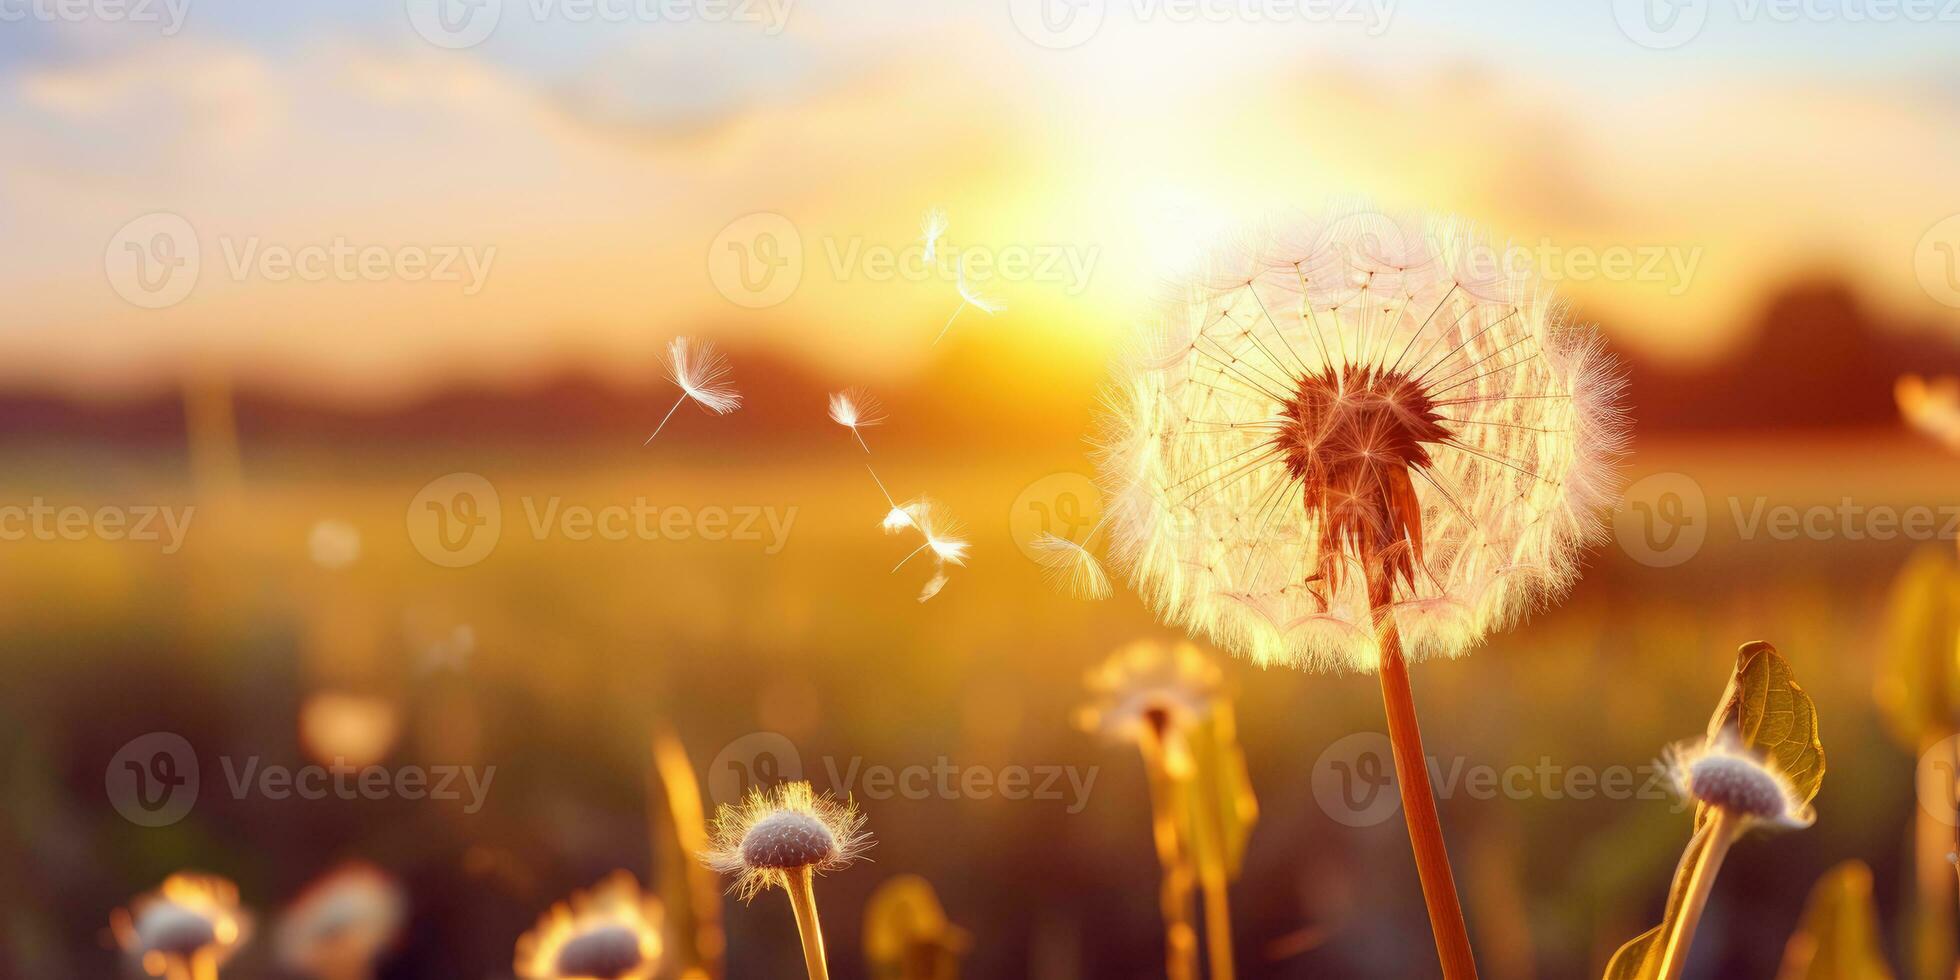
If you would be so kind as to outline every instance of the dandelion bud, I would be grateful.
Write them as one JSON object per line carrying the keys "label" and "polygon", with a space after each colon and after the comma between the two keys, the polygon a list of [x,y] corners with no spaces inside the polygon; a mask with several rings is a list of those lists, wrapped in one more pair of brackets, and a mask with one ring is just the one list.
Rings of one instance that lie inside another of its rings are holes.
{"label": "dandelion bud", "polygon": [[612,925],[594,929],[567,941],[557,955],[557,972],[564,977],[589,977],[598,980],[616,980],[631,975],[643,962],[640,938],[633,930],[621,925]]}
{"label": "dandelion bud", "polygon": [[751,867],[785,869],[795,869],[823,862],[833,854],[836,848],[836,841],[824,824],[814,816],[806,813],[785,811],[771,814],[754,825],[742,838],[741,851],[744,862]]}
{"label": "dandelion bud", "polygon": [[1742,758],[1724,755],[1712,755],[1693,762],[1689,774],[1689,790],[1696,799],[1739,815],[1768,820],[1780,820],[1787,810],[1784,792],[1773,775],[1754,763]]}

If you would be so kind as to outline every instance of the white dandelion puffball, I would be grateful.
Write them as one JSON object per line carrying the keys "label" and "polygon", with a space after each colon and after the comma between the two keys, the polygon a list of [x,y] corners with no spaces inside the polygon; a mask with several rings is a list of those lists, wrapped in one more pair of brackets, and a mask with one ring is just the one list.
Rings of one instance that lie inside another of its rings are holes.
{"label": "white dandelion puffball", "polygon": [[1385,626],[1395,626],[1409,660],[1456,655],[1567,589],[1578,575],[1581,552],[1603,534],[1598,510],[1617,491],[1612,466],[1624,443],[1625,420],[1616,403],[1622,385],[1592,331],[1569,324],[1545,288],[1457,219],[1394,220],[1375,213],[1347,213],[1295,223],[1210,252],[1197,272],[1146,325],[1118,369],[1100,443],[1113,552],[1160,615],[1262,665],[1369,671],[1379,666]]}

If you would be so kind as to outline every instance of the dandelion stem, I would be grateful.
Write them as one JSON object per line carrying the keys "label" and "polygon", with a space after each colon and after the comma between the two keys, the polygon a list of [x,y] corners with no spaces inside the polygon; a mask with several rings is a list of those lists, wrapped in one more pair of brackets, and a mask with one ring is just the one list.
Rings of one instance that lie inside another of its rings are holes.
{"label": "dandelion stem", "polygon": [[806,866],[784,874],[786,889],[793,907],[803,947],[809,980],[828,980],[827,966],[812,885],[814,870]]}
{"label": "dandelion stem", "polygon": [[649,436],[642,446],[649,445],[664,427],[664,426],[674,413],[687,398],[685,391],[680,398],[676,402],[657,427],[653,434]]}
{"label": "dandelion stem", "polygon": [[956,318],[964,309],[966,305],[963,300],[944,324],[941,331],[930,346],[936,346],[939,341],[943,338]]}
{"label": "dandelion stem", "polygon": [[1377,634],[1381,645],[1380,681],[1398,785],[1427,910],[1445,980],[1474,980],[1477,973],[1430,782],[1406,663],[1392,609],[1392,593],[1386,565],[1376,550],[1365,547],[1362,559]]}
{"label": "dandelion stem", "polygon": [[1742,828],[1741,822],[1733,817],[1727,809],[1717,807],[1708,830],[1708,839],[1692,869],[1679,911],[1661,954],[1657,976],[1658,980],[1678,980],[1684,969],[1697,925],[1727,852]]}
{"label": "dandelion stem", "polygon": [[[1213,860],[1203,862],[1199,876],[1204,902],[1204,915],[1207,949],[1211,980],[1233,980],[1235,974],[1228,894],[1228,879],[1221,861],[1214,852]],[[1206,819],[1212,824],[1210,831],[1217,837],[1216,819],[1214,815]],[[1212,843],[1222,847],[1222,838]]]}
{"label": "dandelion stem", "polygon": [[1192,921],[1191,897],[1194,875],[1180,842],[1176,816],[1179,803],[1178,785],[1170,770],[1163,734],[1149,726],[1139,742],[1144,759],[1151,796],[1153,839],[1163,871],[1159,893],[1160,911],[1164,920],[1166,970],[1167,980],[1197,980],[1197,933]]}
{"label": "dandelion stem", "polygon": [[871,453],[868,446],[856,426],[852,426],[851,430],[867,454]]}

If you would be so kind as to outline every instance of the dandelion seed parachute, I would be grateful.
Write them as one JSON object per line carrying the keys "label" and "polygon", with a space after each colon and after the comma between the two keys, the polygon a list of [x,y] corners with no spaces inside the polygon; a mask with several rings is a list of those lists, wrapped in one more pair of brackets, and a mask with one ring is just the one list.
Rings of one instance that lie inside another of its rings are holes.
{"label": "dandelion seed parachute", "polygon": [[846,391],[830,394],[828,405],[829,417],[838,424],[850,429],[867,454],[869,450],[859,429],[880,424],[885,419],[879,402],[860,388],[853,388]]}
{"label": "dandelion seed parachute", "polygon": [[921,230],[921,239],[924,244],[924,262],[930,264],[936,261],[937,243],[948,227],[948,218],[945,210],[935,207],[927,211],[922,221]]}
{"label": "dandelion seed parachute", "polygon": [[682,403],[690,399],[715,414],[728,414],[739,408],[742,396],[732,383],[730,361],[710,342],[696,343],[686,336],[673,338],[670,342],[664,367],[667,375],[682,391],[681,396],[646,441],[651,443]]}
{"label": "dandelion seed parachute", "polygon": [[[1603,536],[1597,511],[1616,491],[1611,465],[1624,444],[1625,420],[1615,403],[1622,385],[1592,332],[1570,324],[1551,295],[1459,219],[1392,220],[1374,213],[1347,213],[1289,224],[1214,250],[1141,332],[1115,376],[1098,454],[1109,505],[1112,552],[1160,615],[1254,661],[1324,670],[1374,670],[1382,656],[1371,610],[1384,598],[1410,659],[1455,656],[1567,589],[1577,577],[1582,550]],[[1362,555],[1385,567],[1389,595],[1371,597]]]}
{"label": "dandelion seed parachute", "polygon": [[1112,591],[1107,575],[1098,559],[1083,545],[1044,531],[1030,543],[1046,571],[1046,577],[1059,589],[1080,598],[1098,600],[1108,597]]}

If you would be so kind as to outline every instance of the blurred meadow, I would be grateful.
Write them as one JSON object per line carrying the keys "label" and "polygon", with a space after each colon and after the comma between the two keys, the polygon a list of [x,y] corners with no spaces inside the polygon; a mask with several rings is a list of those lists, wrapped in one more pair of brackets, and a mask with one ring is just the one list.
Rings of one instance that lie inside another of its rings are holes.
{"label": "blurred meadow", "polygon": [[[1776,977],[1813,883],[1847,859],[1870,865],[1882,950],[1899,977],[1927,978],[1916,936],[1955,928],[1952,875],[1930,928],[1914,920],[1917,748],[1890,738],[1879,704],[1897,578],[1915,552],[1953,555],[1960,457],[1898,419],[1895,378],[1960,372],[1960,86],[1951,21],[1782,19],[1710,3],[1696,35],[1655,45],[1616,3],[1478,10],[1411,1],[1377,25],[1222,16],[1191,24],[1111,2],[1095,35],[1069,45],[1027,27],[1026,4],[794,3],[778,33],[704,16],[591,23],[513,3],[488,39],[454,46],[417,31],[417,3],[193,1],[178,31],[100,14],[0,22],[0,507],[193,509],[180,542],[35,532],[1,512],[0,977],[140,977],[111,930],[111,913],[184,868],[230,878],[258,925],[225,977],[296,977],[271,942],[281,908],[341,861],[368,861],[401,883],[408,917],[375,977],[512,977],[513,946],[549,906],[623,868],[654,889],[679,873],[650,749],[658,732],[679,738],[712,806],[774,732],[817,789],[855,797],[877,842],[867,861],[818,883],[833,974],[868,978],[865,906],[883,881],[921,875],[965,937],[961,976],[1050,978],[1163,976],[1150,791],[1137,752],[1080,729],[1084,673],[1133,639],[1178,640],[1123,583],[1098,603],[1055,589],[1030,549],[1042,530],[1081,541],[1101,512],[1089,450],[1109,360],[1169,269],[1246,215],[1346,198],[1466,214],[1521,247],[1624,364],[1634,427],[1625,501],[1571,596],[1461,658],[1412,668],[1457,880],[1483,975],[1499,980],[1597,976],[1618,946],[1657,921],[1690,824],[1656,761],[1669,743],[1700,734],[1745,641],[1774,642],[1816,704],[1829,763],[1812,828],[1737,844],[1702,922],[1688,977]],[[1231,896],[1238,968],[1249,977],[1434,977],[1437,967],[1400,815],[1362,821],[1322,797],[1346,737],[1384,730],[1375,679],[1262,668],[1221,655],[1258,813]],[[229,767],[326,765],[338,758],[489,773],[479,799],[278,798],[231,788]],[[239,249],[346,240],[362,246],[496,248],[480,292],[389,274],[292,278],[236,263]],[[949,261],[881,274],[863,250],[906,254],[931,206],[947,208],[953,251],[1054,258],[1056,274],[995,272],[1001,313],[965,308],[935,346],[967,283]],[[195,806],[165,826],[141,826],[118,795],[120,752],[155,732],[182,736],[200,764]],[[159,308],[131,299],[116,257],[132,224],[167,211],[193,228],[195,288]],[[973,550],[937,597],[917,601],[932,568],[877,526],[890,506],[866,465],[898,501],[929,492],[963,522]],[[644,446],[674,398],[659,353],[681,333],[720,342],[747,402],[727,417],[686,405]],[[724,898],[728,977],[799,976],[789,908]],[[786,222],[800,280],[768,301],[718,263],[755,213]],[[427,537],[461,473],[495,488],[494,549],[451,568]],[[870,769],[1056,773],[1051,793],[877,789]],[[680,523],[613,541],[537,515],[644,502]],[[854,384],[880,394],[891,417],[855,438],[823,417],[825,394]],[[1870,513],[1935,512],[1917,534],[1885,533]],[[1752,518],[1781,509],[1827,514],[1786,534]],[[1619,793],[1584,788],[1616,766],[1633,772]]]}

